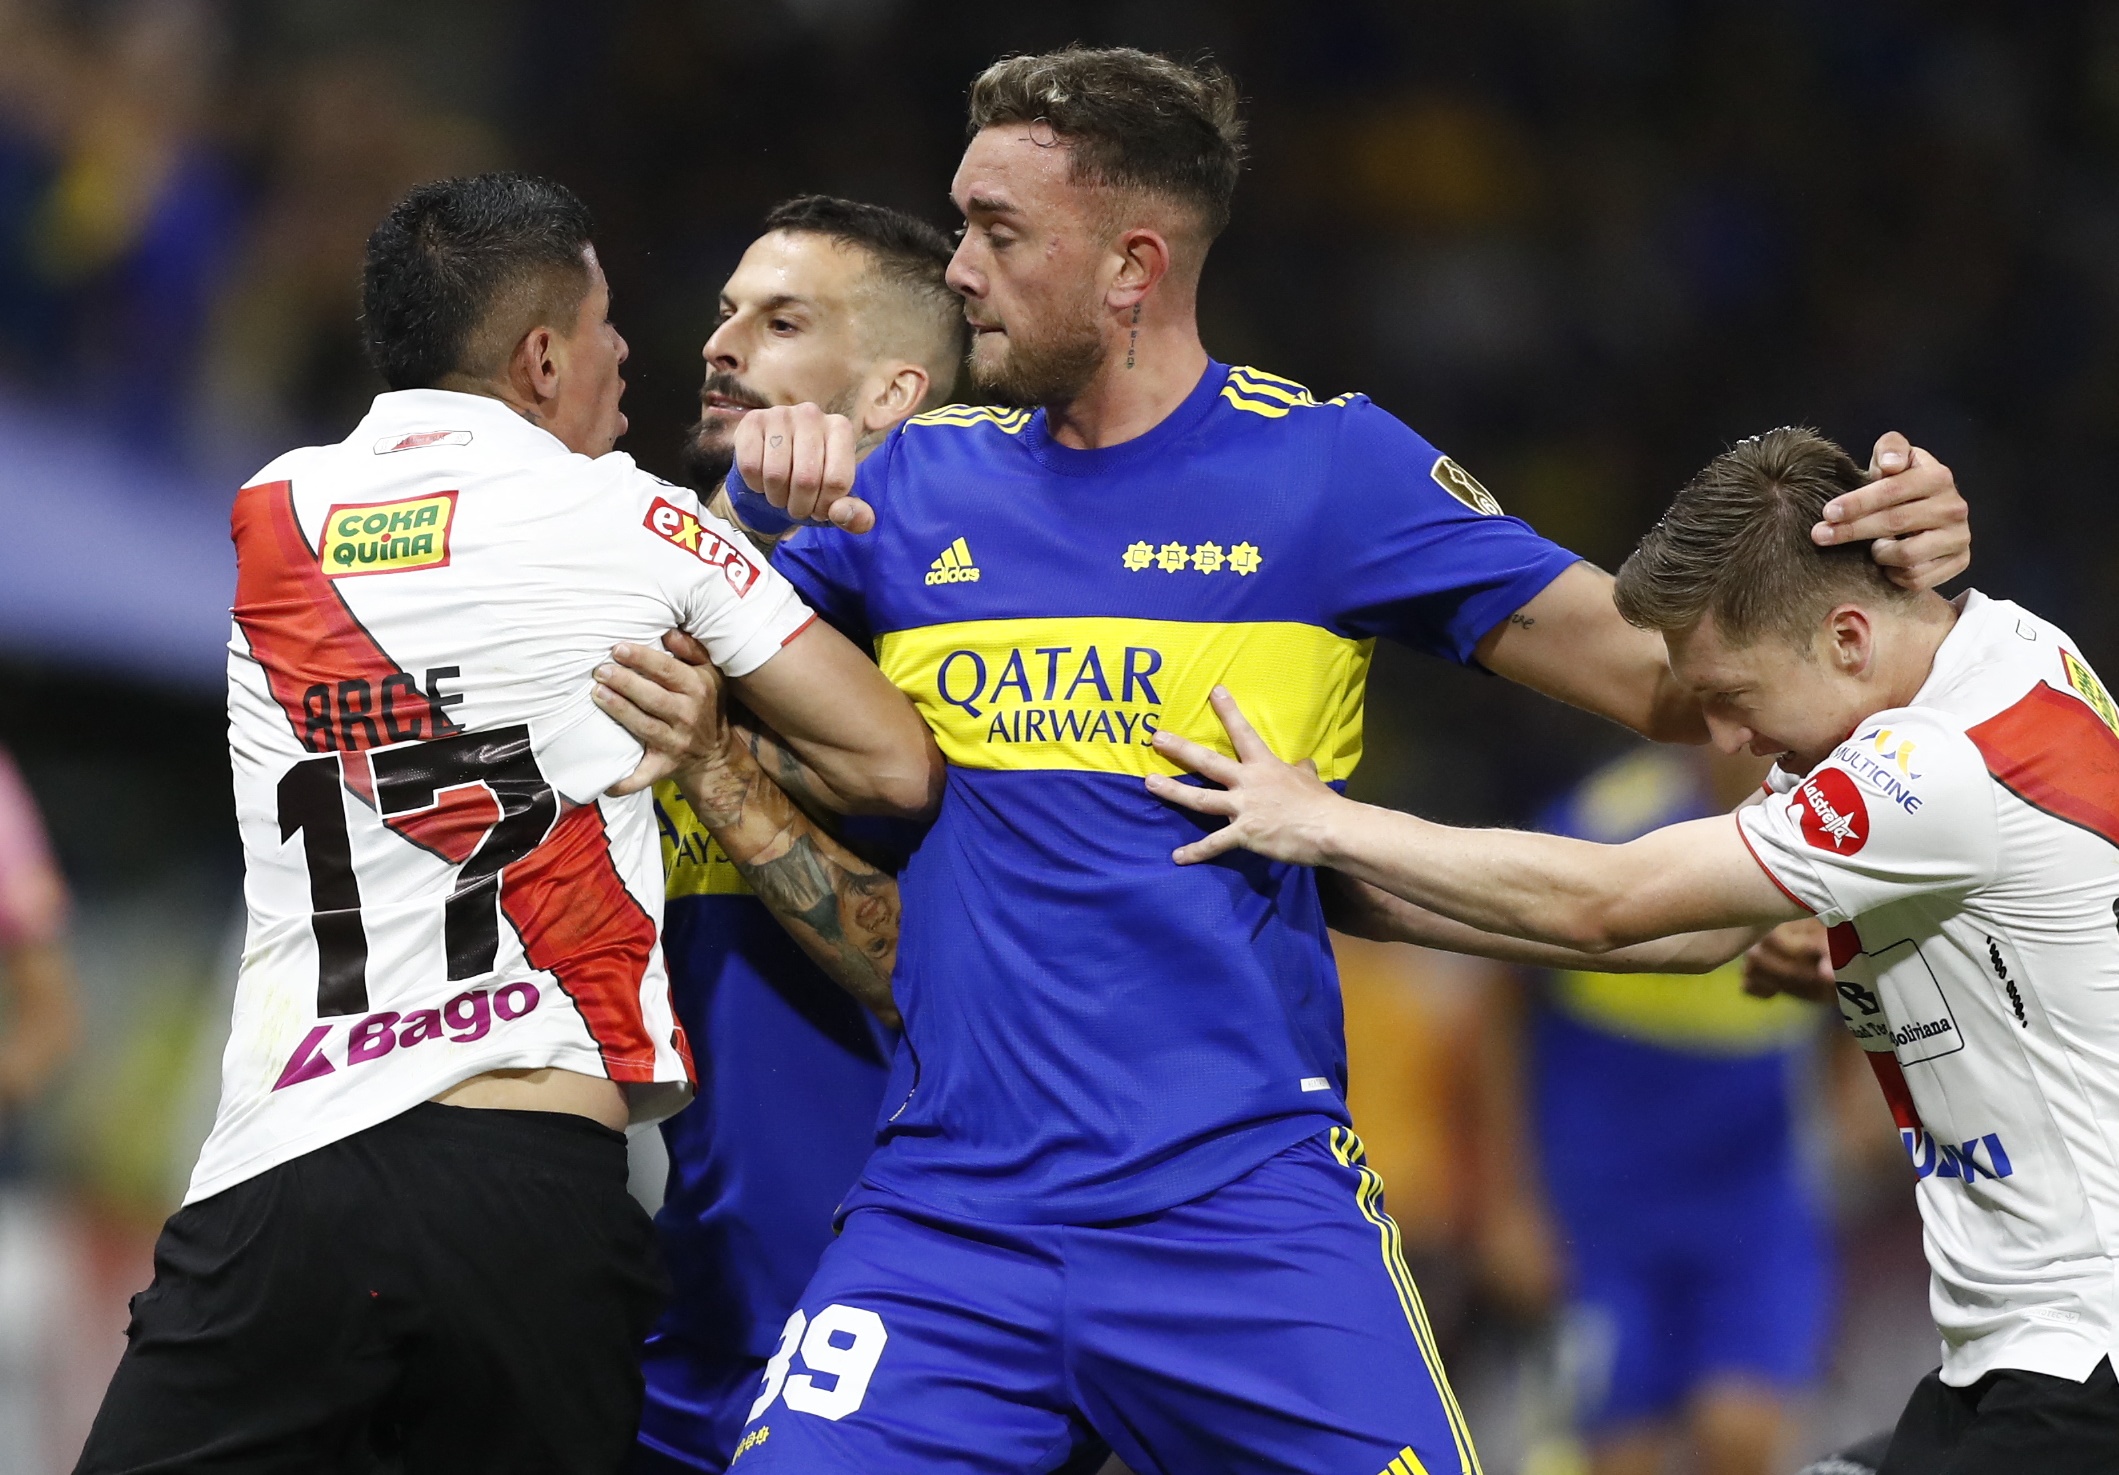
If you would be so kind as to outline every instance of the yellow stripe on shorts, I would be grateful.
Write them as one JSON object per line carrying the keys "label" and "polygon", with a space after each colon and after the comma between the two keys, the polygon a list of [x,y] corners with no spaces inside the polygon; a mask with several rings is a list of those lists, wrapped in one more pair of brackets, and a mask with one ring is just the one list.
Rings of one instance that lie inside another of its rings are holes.
{"label": "yellow stripe on shorts", "polygon": [[[1365,1148],[1357,1134],[1348,1129],[1335,1127],[1330,1131],[1331,1148],[1340,1164],[1358,1170],[1357,1206],[1365,1219],[1378,1230],[1383,1262],[1432,1380],[1442,1401],[1459,1459],[1459,1475],[1484,1475],[1466,1421],[1449,1383],[1418,1291],[1404,1257],[1399,1228],[1382,1207],[1383,1179],[1365,1163]],[[1429,1475],[1410,1448],[1404,1449],[1382,1475],[1397,1475],[1401,1465],[1408,1475]]]}

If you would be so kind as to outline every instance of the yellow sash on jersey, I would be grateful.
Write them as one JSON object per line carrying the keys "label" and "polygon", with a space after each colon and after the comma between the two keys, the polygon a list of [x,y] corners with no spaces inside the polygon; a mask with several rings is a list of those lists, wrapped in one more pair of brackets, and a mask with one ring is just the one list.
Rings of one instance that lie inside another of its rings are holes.
{"label": "yellow sash on jersey", "polygon": [[1705,975],[1556,973],[1552,1001],[1565,1013],[1599,1030],[1654,1044],[1709,1053],[1741,1055],[1763,1053],[1789,1043],[1816,1028],[1816,1007],[1785,995],[1762,1000],[1742,992],[1742,965],[1739,959]]}
{"label": "yellow sash on jersey", "polygon": [[752,889],[682,796],[674,781],[665,780],[653,788],[666,882],[665,899],[702,895],[751,895]]}
{"label": "yellow sash on jersey", "polygon": [[1349,639],[1317,626],[1293,622],[1210,623],[1106,617],[1067,617],[963,622],[889,632],[878,641],[878,659],[886,675],[919,706],[951,763],[979,769],[1091,771],[1139,776],[1178,772],[1151,748],[1154,733],[1165,728],[1228,754],[1233,750],[1207,700],[1215,683],[1226,685],[1272,750],[1290,762],[1313,757],[1327,782],[1351,775],[1361,756],[1363,700],[1374,641]]}

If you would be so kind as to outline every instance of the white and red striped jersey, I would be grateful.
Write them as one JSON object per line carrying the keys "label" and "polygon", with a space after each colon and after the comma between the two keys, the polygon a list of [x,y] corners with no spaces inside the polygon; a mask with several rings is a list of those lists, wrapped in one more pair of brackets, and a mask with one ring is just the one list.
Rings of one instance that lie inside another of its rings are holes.
{"label": "white and red striped jersey", "polygon": [[662,870],[649,793],[604,796],[641,758],[641,748],[591,703],[592,672],[618,642],[653,643],[675,626],[699,638],[725,673],[740,677],[771,659],[812,617],[789,585],[686,492],[641,472],[625,454],[584,458],[491,398],[442,391],[384,393],[346,442],[283,455],[237,495],[232,522],[239,564],[229,665],[230,740],[237,813],[245,852],[248,928],[217,1117],[186,1199],[204,1198],[281,1162],[382,1121],[492,1068],[560,1067],[621,1082],[638,1121],[668,1114],[688,1099],[692,1067],[669,1001],[660,945]]}
{"label": "white and red striped jersey", "polygon": [[1770,876],[1829,926],[1842,1014],[1883,1083],[1916,1175],[1946,1383],[1962,1387],[1997,1369],[2023,1369],[2081,1381],[2119,1347],[2119,808],[2119,711],[2066,633],[2017,606],[1970,593],[1912,704],[1871,718],[1800,781],[1776,774],[1775,795],[1738,815],[1741,832]]}

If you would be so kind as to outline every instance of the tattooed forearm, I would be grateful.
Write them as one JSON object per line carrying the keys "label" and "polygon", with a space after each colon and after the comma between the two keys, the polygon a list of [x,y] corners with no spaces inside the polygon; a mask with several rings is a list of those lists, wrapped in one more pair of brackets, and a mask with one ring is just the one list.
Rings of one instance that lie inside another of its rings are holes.
{"label": "tattooed forearm", "polygon": [[733,726],[757,765],[770,780],[812,816],[846,813],[847,803],[774,735],[751,720],[744,720]]}
{"label": "tattooed forearm", "polygon": [[686,799],[757,894],[801,947],[841,986],[890,1025],[899,1023],[890,988],[898,935],[899,908],[896,881],[855,854],[820,826],[756,762],[748,745],[731,743],[722,761],[678,775]]}

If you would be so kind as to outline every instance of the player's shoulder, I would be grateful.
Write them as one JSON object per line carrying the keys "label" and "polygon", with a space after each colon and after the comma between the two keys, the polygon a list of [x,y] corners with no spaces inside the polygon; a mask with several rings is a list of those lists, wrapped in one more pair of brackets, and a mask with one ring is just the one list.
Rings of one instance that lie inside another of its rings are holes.
{"label": "player's shoulder", "polygon": [[[1348,491],[1395,494],[1409,482],[1445,495],[1462,508],[1487,517],[1503,515],[1502,505],[1477,478],[1406,422],[1358,390],[1320,399],[1299,382],[1249,366],[1231,365],[1219,396],[1232,412],[1228,424],[1278,426],[1283,432],[1314,437],[1321,447],[1328,445]],[[1461,516],[1449,503],[1438,499],[1431,506]]]}
{"label": "player's shoulder", "polygon": [[1864,719],[1798,786],[1816,805],[1862,817],[1877,807],[1922,823],[1985,826],[1994,818],[1992,783],[1985,760],[1958,713],[1930,704],[1918,703],[1875,713]]}
{"label": "player's shoulder", "polygon": [[890,439],[894,442],[917,442],[921,445],[956,445],[1003,444],[1022,433],[1030,425],[1034,412],[1028,409],[964,404],[950,404],[910,416],[897,427]]}

